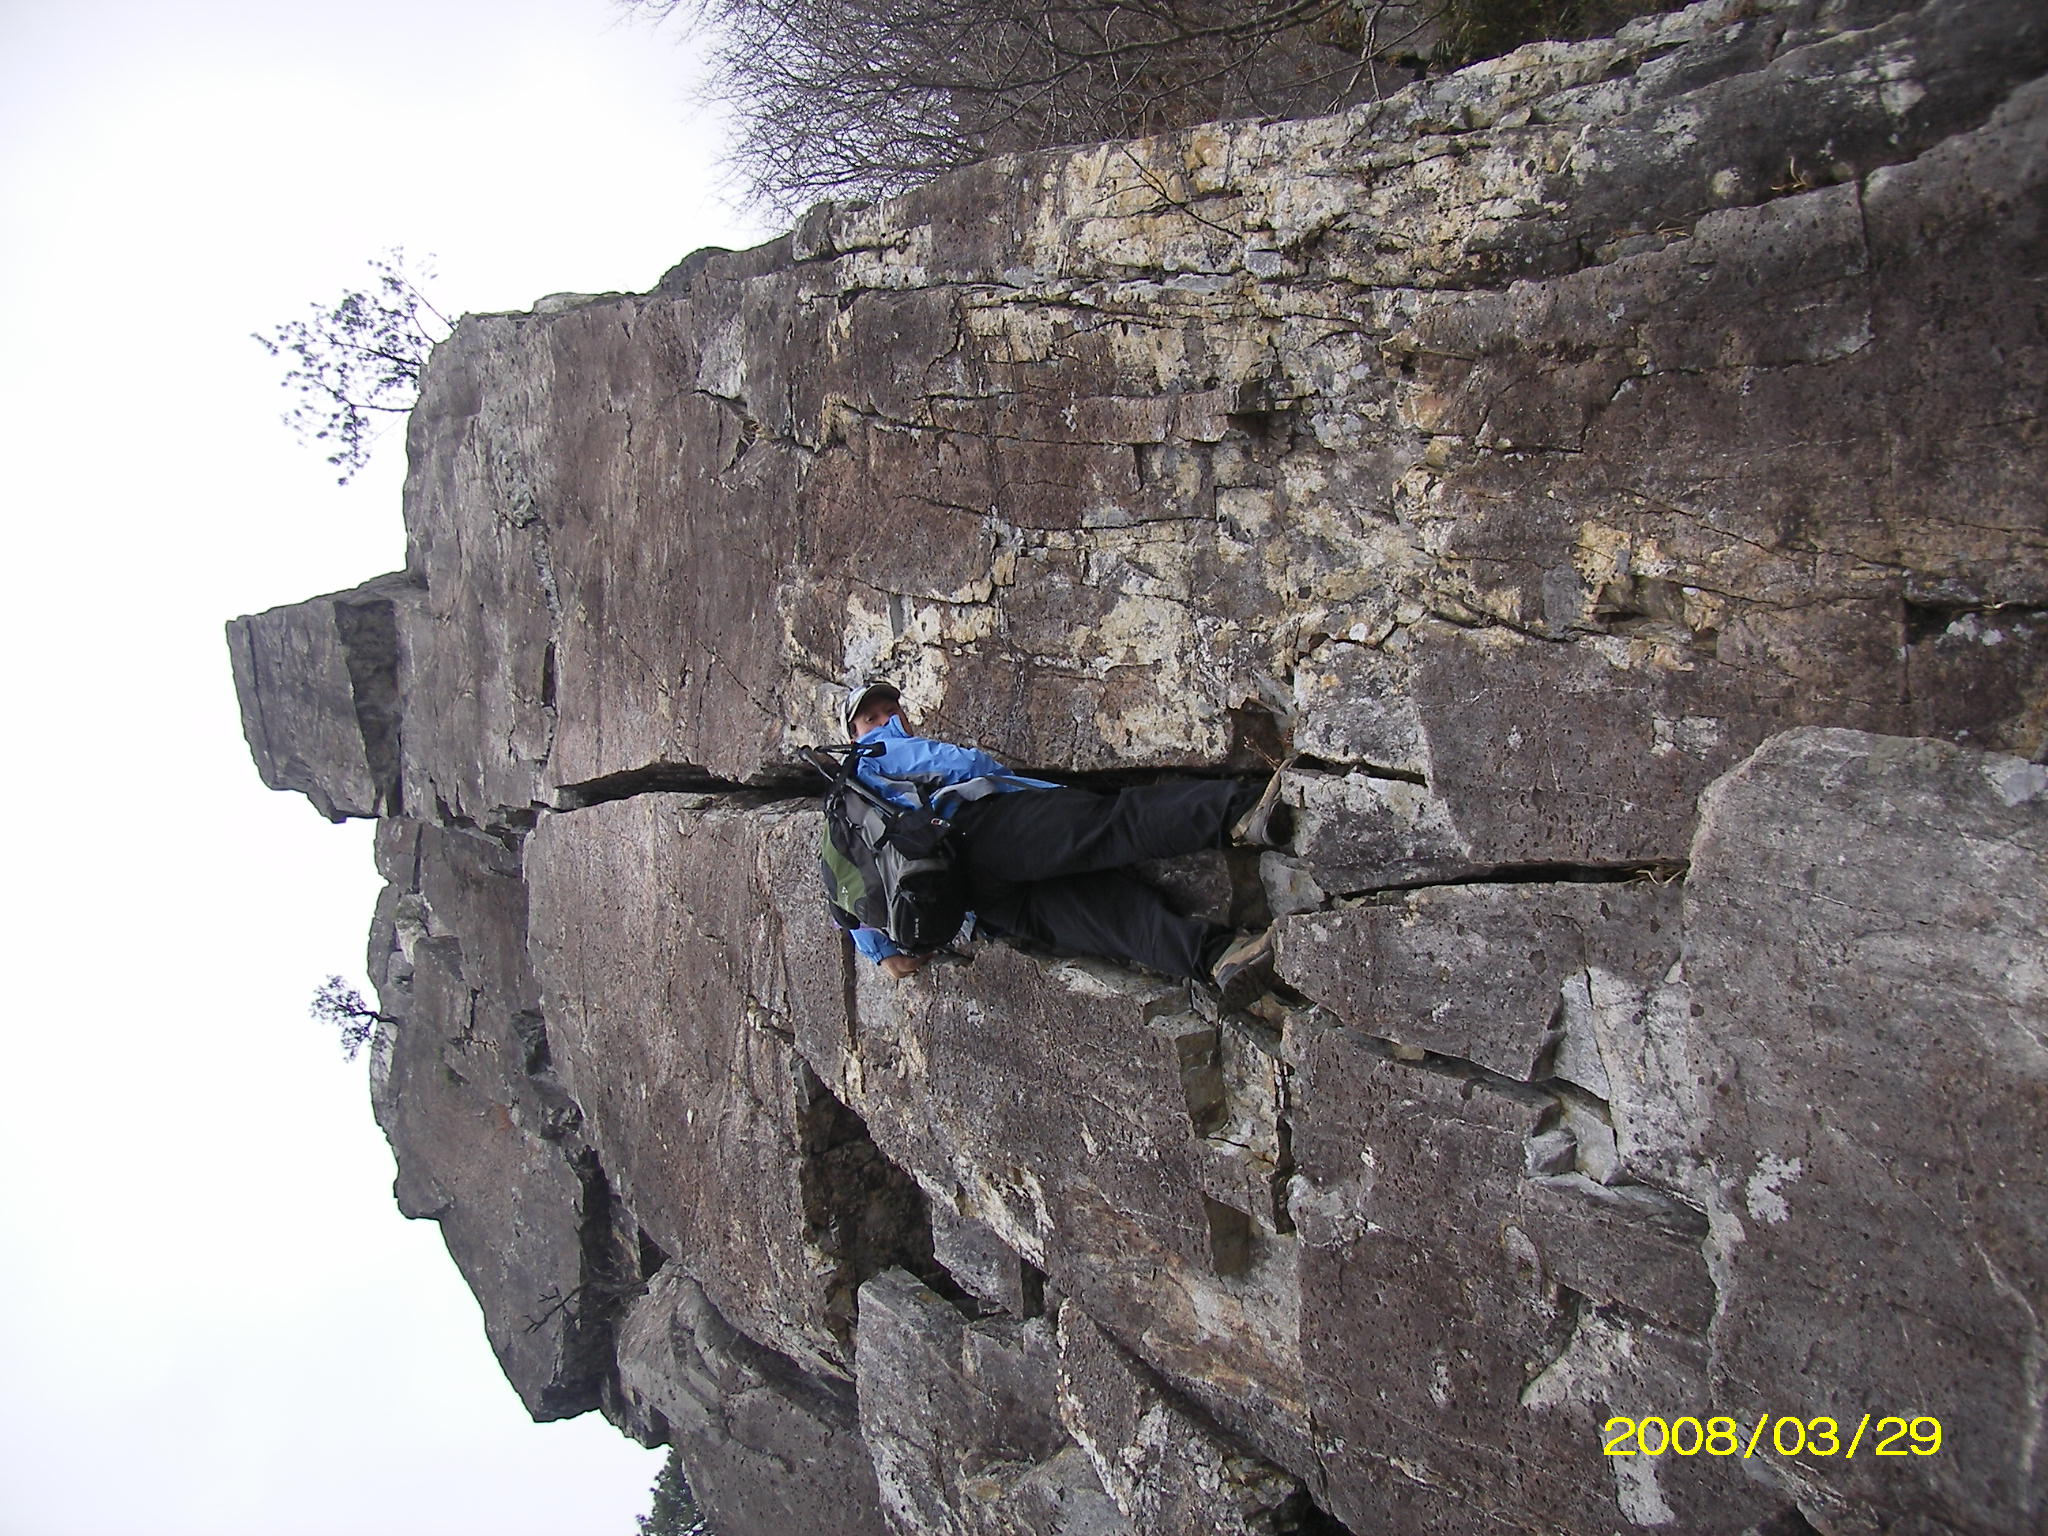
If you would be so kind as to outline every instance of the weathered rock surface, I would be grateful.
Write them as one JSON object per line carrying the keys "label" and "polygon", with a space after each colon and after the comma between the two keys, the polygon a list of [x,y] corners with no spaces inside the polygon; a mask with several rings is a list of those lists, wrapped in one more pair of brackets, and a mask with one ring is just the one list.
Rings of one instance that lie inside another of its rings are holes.
{"label": "weathered rock surface", "polygon": [[821,1379],[734,1329],[680,1269],[670,1265],[654,1278],[618,1326],[617,1362],[623,1409],[614,1418],[649,1445],[669,1442],[681,1449],[699,1505],[717,1531],[835,1531],[851,1536],[880,1536],[885,1529],[872,1462],[849,1385]]}
{"label": "weathered rock surface", "polygon": [[877,1161],[875,1188],[855,1172],[844,1202],[826,1166],[836,1146],[835,1106],[793,1046],[779,1001],[773,909],[745,877],[747,817],[698,807],[691,798],[646,794],[547,819],[529,841],[534,953],[559,1072],[589,1118],[618,1189],[656,1243],[685,1262],[724,1315],[750,1335],[816,1370],[850,1378],[854,1276],[844,1274],[840,1246],[865,1242],[864,1223],[917,1226],[915,1189]]}
{"label": "weathered rock surface", "polygon": [[[2042,1517],[2037,1452],[2044,1413],[2042,1299],[2048,1296],[2048,1211],[2040,1201],[2041,1149],[2048,1144],[2048,968],[2042,917],[2048,902],[2048,773],[2034,763],[1921,741],[1876,740],[1841,731],[1802,731],[1776,739],[1706,796],[1688,905],[1687,979],[1701,1020],[1730,1019],[1768,994],[1776,1006],[1752,1013],[1740,1039],[1707,1029],[1703,1052],[1719,1084],[1701,1139],[1720,1303],[1711,1334],[1715,1397],[1730,1408],[1813,1414],[1857,1409],[1939,1419],[1945,1448],[1908,1496],[1880,1462],[1811,1457],[1770,1463],[1774,1478],[1844,1531],[1883,1528],[1872,1510],[1890,1501],[1926,1519],[2019,1532]],[[1943,1243],[1901,1250],[1895,1235],[1918,1227],[1943,1234]],[[1903,1332],[1837,1326],[1842,1317],[1899,1319]]]}
{"label": "weathered rock surface", "polygon": [[1055,1405],[1058,1363],[1051,1329],[1045,1318],[969,1320],[908,1273],[897,1269],[870,1281],[863,1289],[859,1396],[863,1432],[872,1451],[890,1529],[904,1536],[946,1532],[946,1536],[1005,1536],[1014,1532],[1075,1532],[1077,1536],[1123,1536],[1130,1530],[1079,1449],[1062,1429]]}
{"label": "weathered rock surface", "polygon": [[[386,1014],[372,1077],[406,1212],[438,1220],[512,1382],[538,1416],[602,1409],[633,1436],[676,1444],[723,1536],[809,1532],[1931,1533],[2022,1536],[2048,1521],[2047,1181],[2048,448],[2048,13],[2031,0],[1712,0],[1593,43],[1537,46],[1322,121],[1243,124],[988,163],[874,208],[821,207],[758,251],[694,255],[654,290],[466,319],[433,359],[411,427],[405,572],[231,624],[230,653],[258,771],[330,816],[381,817],[370,969]],[[816,899],[816,816],[793,761],[843,678],[897,676],[921,724],[1045,775],[1286,772],[1287,846],[1153,870],[1183,904],[1249,926],[1279,916],[1276,983],[1240,1012],[1203,989],[987,943],[902,985],[855,961]],[[1768,1423],[1752,1454],[1604,1456],[1617,1418]]]}
{"label": "weathered rock surface", "polygon": [[374,1043],[372,1101],[399,1163],[396,1198],[406,1215],[437,1220],[454,1259],[478,1297],[497,1359],[537,1418],[570,1416],[603,1404],[612,1372],[611,1319],[617,1297],[637,1284],[641,1256],[631,1231],[618,1231],[610,1188],[582,1131],[582,1112],[552,1076],[546,1031],[525,954],[527,894],[516,856],[493,839],[393,817],[379,824],[379,868],[389,882],[371,932],[371,971],[387,1013],[404,1021]]}
{"label": "weathered rock surface", "polygon": [[[1222,1139],[1229,1100],[1224,1054],[1256,1050],[1244,1035],[1188,1010],[1188,988],[1075,963],[1051,967],[999,947],[911,992],[870,973],[858,979],[855,1021],[859,1103],[881,1149],[916,1176],[933,1202],[976,1219],[1195,1399],[1267,1453],[1307,1444],[1307,1406],[1300,1392],[1294,1243],[1274,1232],[1285,1221],[1268,1161],[1259,1198],[1254,1105],[1237,1105],[1245,1140]],[[1255,1079],[1256,1063],[1232,1074]]]}
{"label": "weathered rock surface", "polygon": [[415,582],[402,575],[377,578],[354,590],[236,620],[228,626],[229,646],[246,738],[264,782],[272,788],[302,791],[331,820],[396,813],[399,808],[399,615],[423,596]]}
{"label": "weathered rock surface", "polygon": [[1315,1515],[1298,1481],[1262,1459],[1247,1454],[1178,1405],[1077,1306],[1069,1305],[1059,1311],[1059,1398],[1063,1421],[1079,1442],[1134,1532],[1157,1536],[1201,1528],[1225,1536],[1264,1536],[1298,1529]]}

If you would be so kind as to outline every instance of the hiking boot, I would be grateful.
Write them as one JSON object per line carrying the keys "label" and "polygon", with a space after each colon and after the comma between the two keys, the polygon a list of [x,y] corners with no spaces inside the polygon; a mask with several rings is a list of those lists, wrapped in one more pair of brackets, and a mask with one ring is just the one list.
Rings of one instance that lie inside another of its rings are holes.
{"label": "hiking boot", "polygon": [[1235,991],[1243,991],[1246,984],[1269,974],[1273,957],[1273,931],[1269,929],[1240,937],[1221,954],[1211,968],[1211,978],[1215,986],[1228,998]]}
{"label": "hiking boot", "polygon": [[1236,845],[1266,848],[1276,846],[1273,827],[1277,812],[1281,811],[1280,798],[1284,775],[1296,760],[1296,755],[1290,755],[1277,766],[1256,803],[1230,827],[1230,841]]}

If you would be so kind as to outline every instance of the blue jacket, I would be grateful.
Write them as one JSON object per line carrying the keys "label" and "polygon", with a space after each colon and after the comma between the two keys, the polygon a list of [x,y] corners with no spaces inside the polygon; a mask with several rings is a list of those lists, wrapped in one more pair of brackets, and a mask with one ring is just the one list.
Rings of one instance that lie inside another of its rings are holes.
{"label": "blue jacket", "polygon": [[[892,717],[859,739],[863,743],[881,741],[886,749],[880,756],[858,759],[857,772],[863,782],[894,803],[914,808],[915,794],[890,780],[932,776],[950,785],[985,776],[996,779],[998,792],[1059,787],[1048,782],[1010,774],[999,761],[979,750],[910,735],[898,717]],[[852,931],[853,943],[864,957],[875,963],[900,952],[880,930],[861,928]],[[934,803],[945,810],[943,789],[934,794]]]}

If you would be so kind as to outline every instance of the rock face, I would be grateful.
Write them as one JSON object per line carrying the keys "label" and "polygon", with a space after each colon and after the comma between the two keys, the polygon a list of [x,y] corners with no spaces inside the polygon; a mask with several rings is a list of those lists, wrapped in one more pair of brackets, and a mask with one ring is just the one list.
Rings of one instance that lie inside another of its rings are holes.
{"label": "rock face", "polygon": [[[653,292],[466,319],[434,356],[411,427],[405,572],[229,625],[248,738],[264,778],[334,816],[380,817],[370,969],[388,1015],[372,1075],[406,1213],[438,1220],[514,1387],[538,1417],[600,1410],[647,1443],[674,1442],[723,1536],[894,1533],[2036,1533],[2048,1520],[2048,957],[2048,306],[2048,16],[2034,0],[1713,0],[1588,44],[1540,45],[1323,121],[1249,124],[988,163],[876,208],[822,207],[760,250],[692,256]],[[1289,846],[1156,871],[1179,898],[1246,925],[1277,919],[1277,980],[1244,1011],[1188,985],[990,944],[902,985],[855,961],[817,899],[816,817],[792,748],[825,736],[833,685],[872,672],[898,677],[920,725],[1040,775],[1257,773],[1288,751]]]}

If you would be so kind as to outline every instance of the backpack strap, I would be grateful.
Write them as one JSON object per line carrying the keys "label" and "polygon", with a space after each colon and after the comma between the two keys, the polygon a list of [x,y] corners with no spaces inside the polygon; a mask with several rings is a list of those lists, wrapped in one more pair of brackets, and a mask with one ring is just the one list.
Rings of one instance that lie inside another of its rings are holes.
{"label": "backpack strap", "polygon": [[978,800],[1002,791],[1002,781],[1005,776],[985,775],[942,787],[937,793],[952,797],[960,804]]}
{"label": "backpack strap", "polygon": [[933,795],[954,797],[960,804],[1015,790],[1036,790],[1058,787],[1014,774],[1005,773],[980,776],[953,784],[942,786]]}

